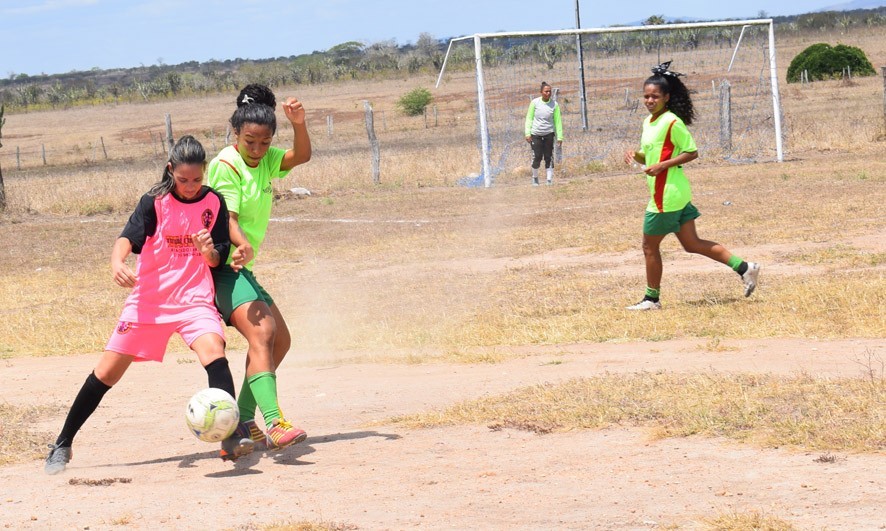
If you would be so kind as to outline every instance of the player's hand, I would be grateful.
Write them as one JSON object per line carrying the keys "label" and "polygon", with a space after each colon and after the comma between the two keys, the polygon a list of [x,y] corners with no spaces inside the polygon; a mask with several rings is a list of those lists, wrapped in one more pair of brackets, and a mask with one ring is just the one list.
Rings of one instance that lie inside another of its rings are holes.
{"label": "player's hand", "polygon": [[303,124],[305,121],[305,110],[301,102],[295,98],[289,97],[281,104],[284,112],[288,120],[293,124]]}
{"label": "player's hand", "polygon": [[208,230],[204,228],[197,233],[191,235],[192,241],[199,252],[205,256],[214,250],[214,243],[211,235]]}
{"label": "player's hand", "polygon": [[232,254],[231,268],[235,271],[239,271],[254,258],[254,251],[250,244],[243,244],[238,246],[237,246]]}
{"label": "player's hand", "polygon": [[531,136],[526,136],[525,138],[527,142],[531,144]]}
{"label": "player's hand", "polygon": [[657,163],[659,164],[654,164],[643,169],[644,173],[649,176],[654,176],[666,170],[667,168],[663,163]]}
{"label": "player's hand", "polygon": [[136,285],[138,278],[125,263],[121,261],[118,263],[112,263],[112,274],[114,282],[120,286],[126,288],[131,288]]}
{"label": "player's hand", "polygon": [[636,153],[632,150],[628,150],[624,152],[624,162],[629,165],[636,163],[635,154]]}

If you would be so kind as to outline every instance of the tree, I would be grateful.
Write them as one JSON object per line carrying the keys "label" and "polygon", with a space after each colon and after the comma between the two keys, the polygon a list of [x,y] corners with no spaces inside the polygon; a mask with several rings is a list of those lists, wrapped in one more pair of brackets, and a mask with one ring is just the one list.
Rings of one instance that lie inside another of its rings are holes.
{"label": "tree", "polygon": [[837,45],[833,47],[825,43],[817,43],[808,47],[797,55],[792,61],[787,71],[787,83],[799,82],[804,71],[808,72],[808,80],[819,80],[839,78],[848,66],[853,76],[872,76],[877,74],[863,51],[858,47],[843,45]]}
{"label": "tree", "polygon": [[663,15],[653,15],[644,20],[644,25],[661,25],[666,24],[666,20],[665,20]]}
{"label": "tree", "polygon": [[402,96],[397,102],[397,106],[408,116],[415,116],[423,114],[426,106],[432,102],[433,97],[428,89],[422,88],[416,88]]}

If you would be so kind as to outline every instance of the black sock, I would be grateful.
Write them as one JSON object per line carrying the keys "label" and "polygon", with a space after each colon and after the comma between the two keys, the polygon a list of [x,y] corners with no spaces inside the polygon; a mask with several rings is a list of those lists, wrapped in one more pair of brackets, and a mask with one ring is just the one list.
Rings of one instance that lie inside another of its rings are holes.
{"label": "black sock", "polygon": [[652,297],[648,295],[645,295],[643,299],[644,301],[647,300],[654,302],[659,302],[659,297]]}
{"label": "black sock", "polygon": [[748,269],[748,263],[744,261],[743,260],[736,271],[741,277]]}
{"label": "black sock", "polygon": [[100,381],[92,372],[87,378],[77,395],[66,418],[63,428],[56,441],[57,446],[70,447],[75,436],[85,422],[96,409],[105,394],[111,387]]}
{"label": "black sock", "polygon": [[230,394],[231,396],[236,398],[234,382],[229,368],[229,364],[227,358],[220,358],[205,366],[208,376],[208,381],[209,387],[222,389]]}

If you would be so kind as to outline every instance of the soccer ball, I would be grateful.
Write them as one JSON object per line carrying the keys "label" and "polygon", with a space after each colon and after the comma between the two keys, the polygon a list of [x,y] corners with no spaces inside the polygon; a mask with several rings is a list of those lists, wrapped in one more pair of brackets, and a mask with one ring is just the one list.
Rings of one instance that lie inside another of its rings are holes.
{"label": "soccer ball", "polygon": [[207,388],[196,393],[188,403],[186,411],[186,422],[189,429],[199,440],[207,442],[219,442],[230,436],[235,430],[239,421],[239,409],[235,399],[224,390],[216,388]]}

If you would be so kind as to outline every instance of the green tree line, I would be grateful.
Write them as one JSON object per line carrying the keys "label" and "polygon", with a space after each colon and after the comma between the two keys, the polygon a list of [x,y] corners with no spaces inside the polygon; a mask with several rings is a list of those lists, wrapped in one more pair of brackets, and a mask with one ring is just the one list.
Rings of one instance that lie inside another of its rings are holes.
{"label": "green tree line", "polygon": [[[174,65],[164,65],[161,58],[156,65],[120,69],[77,71],[60,74],[30,76],[9,72],[5,79],[0,79],[0,103],[12,112],[111,103],[160,100],[183,95],[201,95],[232,91],[252,81],[272,86],[314,84],[343,80],[396,78],[404,74],[437,73],[441,66],[448,41],[422,32],[414,44],[399,45],[392,40],[366,44],[355,41],[344,42],[324,51],[278,58],[192,61]],[[783,36],[801,32],[838,30],[845,31],[855,27],[886,27],[886,7],[841,12],[824,12],[774,18],[777,32]],[[647,33],[641,35],[613,34],[596,37],[592,45],[607,54],[630,53],[638,49],[651,50],[663,45],[699,46],[703,39],[722,46],[732,46],[731,35],[727,31],[702,34],[699,30],[685,29],[662,37]],[[508,46],[483,46],[484,63],[491,65],[533,57],[550,68],[575,53],[574,38],[562,37],[544,40],[511,40]],[[473,68],[473,50],[467,46],[454,47],[447,65],[448,70]],[[645,20],[647,24],[667,24],[663,16],[654,15]]]}

